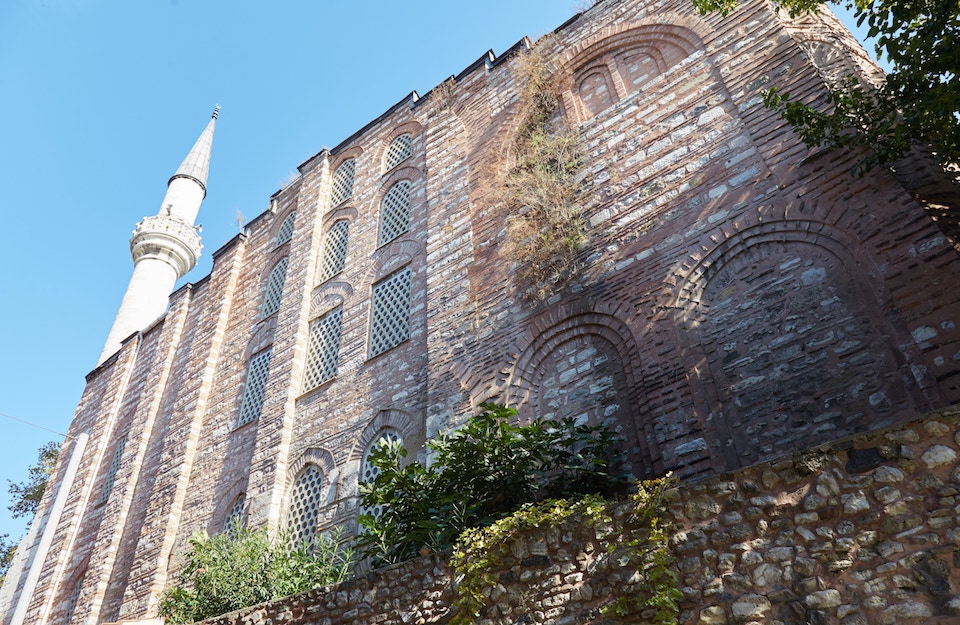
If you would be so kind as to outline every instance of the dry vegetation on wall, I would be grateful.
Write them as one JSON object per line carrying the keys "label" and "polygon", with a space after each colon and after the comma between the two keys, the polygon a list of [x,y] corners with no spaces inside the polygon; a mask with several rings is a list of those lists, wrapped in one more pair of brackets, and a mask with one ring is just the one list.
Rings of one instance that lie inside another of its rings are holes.
{"label": "dry vegetation on wall", "polygon": [[510,215],[507,225],[507,253],[515,265],[515,279],[528,300],[544,300],[564,288],[576,274],[579,254],[586,244],[586,232],[581,203],[583,162],[576,130],[569,127],[560,112],[559,82],[553,64],[545,52],[551,40],[543,37],[536,45],[518,57],[514,71],[521,85],[516,130],[499,163],[499,198]]}

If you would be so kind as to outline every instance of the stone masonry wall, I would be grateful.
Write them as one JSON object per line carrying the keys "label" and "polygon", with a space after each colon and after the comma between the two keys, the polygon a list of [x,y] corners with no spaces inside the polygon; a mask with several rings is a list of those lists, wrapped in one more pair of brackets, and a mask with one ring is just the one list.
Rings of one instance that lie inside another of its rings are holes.
{"label": "stone masonry wall", "polygon": [[[889,625],[900,622],[948,623],[960,618],[960,435],[957,431],[960,411],[953,410],[904,425],[808,450],[800,454],[681,486],[668,493],[669,512],[678,527],[671,540],[683,597],[679,622],[691,625],[720,625],[746,623],[794,624]],[[613,506],[614,524],[592,527],[572,517],[556,528],[529,530],[511,546],[512,555],[493,571],[499,580],[479,621],[482,625],[525,623],[568,625],[591,622],[644,623],[643,615],[609,616],[601,608],[630,593],[634,569],[621,567],[623,552],[612,547],[639,531],[631,524],[631,503]],[[385,569],[340,584],[205,621],[209,625],[346,625],[359,624],[402,625],[443,624],[451,620],[456,576],[441,553]]]}

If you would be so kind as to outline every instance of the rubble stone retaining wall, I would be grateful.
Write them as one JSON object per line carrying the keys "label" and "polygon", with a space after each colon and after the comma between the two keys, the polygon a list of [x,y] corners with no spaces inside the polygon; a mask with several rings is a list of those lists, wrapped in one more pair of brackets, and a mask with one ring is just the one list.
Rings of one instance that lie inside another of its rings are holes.
{"label": "rubble stone retaining wall", "polygon": [[[960,618],[960,434],[957,430],[960,411],[949,411],[901,426],[814,448],[798,455],[681,486],[669,492],[669,512],[678,527],[671,540],[682,591],[681,623],[711,625],[750,623],[884,625],[900,622],[948,623]],[[642,530],[632,523],[630,502],[612,506],[613,524],[593,525],[573,516],[555,528],[530,530],[511,546],[511,553],[493,573],[500,582],[491,588],[480,623],[540,623],[571,625],[592,621],[643,623],[643,613],[617,617],[601,610],[634,590],[636,571],[617,546]],[[334,587],[317,590],[207,621],[208,625],[404,625],[449,622],[458,577],[441,553],[373,572]]]}

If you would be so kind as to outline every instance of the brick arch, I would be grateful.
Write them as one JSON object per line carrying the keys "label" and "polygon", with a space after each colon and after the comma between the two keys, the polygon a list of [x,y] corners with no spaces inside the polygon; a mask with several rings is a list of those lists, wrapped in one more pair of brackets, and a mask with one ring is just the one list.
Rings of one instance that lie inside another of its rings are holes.
{"label": "brick arch", "polygon": [[422,425],[407,412],[399,409],[388,408],[379,411],[375,417],[368,423],[354,443],[347,456],[345,468],[341,478],[340,488],[346,497],[356,497],[358,492],[361,464],[366,450],[384,430],[391,429],[398,431],[409,453],[407,457],[411,460],[415,458],[425,438]]}
{"label": "brick arch", "polygon": [[860,246],[843,232],[827,224],[800,220],[761,223],[732,235],[709,252],[689,272],[677,292],[677,322],[692,357],[689,378],[720,448],[726,468],[750,465],[801,448],[893,423],[899,414],[916,413],[919,394],[898,344],[898,334],[885,315],[881,305],[883,289],[857,259]]}
{"label": "brick arch", "polygon": [[638,477],[652,475],[660,469],[652,424],[643,418],[642,374],[636,341],[629,327],[617,317],[603,312],[580,311],[528,330],[534,337],[519,356],[505,387],[505,402],[520,409],[521,419],[577,417],[593,424],[605,424],[617,430],[624,438],[624,444],[633,474]]}
{"label": "brick arch", "polygon": [[[211,535],[220,533],[227,513],[240,495],[245,495],[247,491],[247,478],[243,477],[238,479],[225,491],[220,496],[209,521],[207,531]],[[249,510],[250,500],[246,501],[245,507]]]}
{"label": "brick arch", "polygon": [[354,294],[354,289],[350,284],[344,281],[339,281],[331,280],[314,289],[311,295],[309,319],[313,319],[320,316],[341,305]]}
{"label": "brick arch", "polygon": [[348,457],[348,462],[360,462],[367,448],[379,435],[383,430],[392,429],[399,431],[408,451],[416,451],[410,447],[412,443],[422,442],[423,435],[421,426],[414,420],[410,414],[404,411],[393,408],[380,410],[377,414],[367,425],[357,439]]}
{"label": "brick arch", "polygon": [[330,451],[324,448],[308,448],[294,462],[289,465],[287,472],[287,490],[289,491],[299,475],[307,465],[315,465],[320,469],[323,475],[323,483],[328,490],[325,497],[324,506],[336,502],[339,486],[340,472]]}

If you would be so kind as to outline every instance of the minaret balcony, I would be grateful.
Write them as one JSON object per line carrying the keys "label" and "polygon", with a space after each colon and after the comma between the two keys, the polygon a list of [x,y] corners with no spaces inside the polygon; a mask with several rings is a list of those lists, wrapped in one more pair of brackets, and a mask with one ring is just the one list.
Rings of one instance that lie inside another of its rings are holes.
{"label": "minaret balcony", "polygon": [[135,263],[145,259],[161,260],[173,266],[180,278],[197,264],[202,247],[198,229],[178,217],[168,215],[146,216],[137,226],[130,241],[131,253]]}

